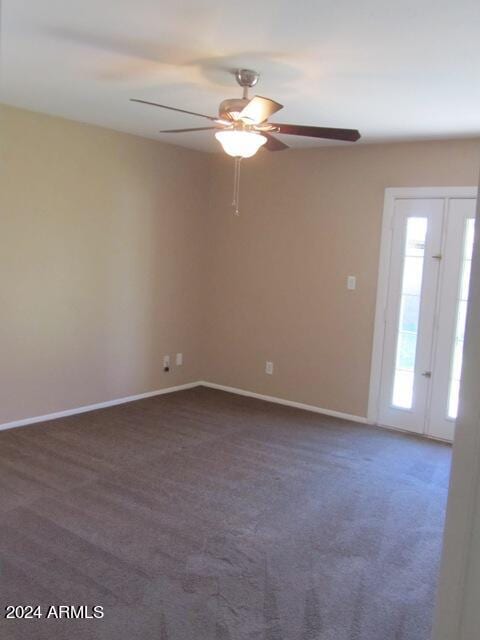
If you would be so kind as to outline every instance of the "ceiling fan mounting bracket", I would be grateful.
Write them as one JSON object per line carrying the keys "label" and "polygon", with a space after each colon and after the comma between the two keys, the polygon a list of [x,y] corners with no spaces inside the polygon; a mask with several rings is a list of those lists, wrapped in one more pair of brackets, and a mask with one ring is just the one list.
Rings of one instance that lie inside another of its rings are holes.
{"label": "ceiling fan mounting bracket", "polygon": [[236,80],[241,87],[246,87],[250,88],[256,85],[258,81],[260,74],[254,70],[244,69],[238,69],[235,73]]}
{"label": "ceiling fan mounting bracket", "polygon": [[260,75],[259,73],[253,70],[247,69],[237,69],[235,72],[235,77],[238,83],[243,89],[243,98],[246,99],[248,98],[248,89],[256,85],[259,79]]}

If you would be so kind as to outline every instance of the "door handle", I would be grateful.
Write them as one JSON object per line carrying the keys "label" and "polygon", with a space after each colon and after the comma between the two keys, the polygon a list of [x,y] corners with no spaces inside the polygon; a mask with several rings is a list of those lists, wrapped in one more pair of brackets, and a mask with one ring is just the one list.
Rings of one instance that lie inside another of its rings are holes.
{"label": "door handle", "polygon": [[430,371],[425,371],[420,375],[424,376],[422,377],[431,378],[432,374],[432,372]]}

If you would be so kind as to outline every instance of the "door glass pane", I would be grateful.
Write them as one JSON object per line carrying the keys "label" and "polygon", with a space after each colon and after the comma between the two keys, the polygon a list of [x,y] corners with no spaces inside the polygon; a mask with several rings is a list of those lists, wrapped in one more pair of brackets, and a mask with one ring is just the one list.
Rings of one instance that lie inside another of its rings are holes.
{"label": "door glass pane", "polygon": [[454,342],[450,368],[450,375],[447,418],[456,419],[458,410],[458,403],[462,365],[464,338],[465,328],[472,255],[473,249],[474,227],[475,222],[473,218],[466,219],[466,221],[461,276],[459,286],[459,291],[457,299],[457,310]]}
{"label": "door glass pane", "polygon": [[460,385],[460,381],[452,379],[450,383],[450,388],[448,410],[448,414],[450,418],[455,419],[457,415],[458,411],[458,406]]}
{"label": "door glass pane", "polygon": [[465,260],[463,264],[463,272],[461,282],[460,300],[468,300],[468,293],[470,278],[471,260]]}
{"label": "door glass pane", "polygon": [[412,217],[407,220],[406,236],[402,282],[399,324],[397,335],[397,345],[393,388],[392,403],[396,407],[408,409],[412,408],[413,402],[414,373],[420,310],[420,301],[422,282],[426,234],[427,230],[427,218]]}
{"label": "door glass pane", "polygon": [[414,367],[416,344],[416,333],[400,331],[398,339],[397,368],[403,370],[412,371]]}
{"label": "door glass pane", "polygon": [[400,331],[417,333],[418,325],[420,299],[420,295],[416,295],[404,294],[402,297],[402,304],[400,318],[400,325],[399,327]]}
{"label": "door glass pane", "polygon": [[423,261],[423,257],[419,256],[409,256],[405,257],[404,268],[404,272],[403,293],[419,296],[422,278]]}
{"label": "door glass pane", "polygon": [[406,371],[398,369],[395,372],[393,395],[393,403],[396,407],[408,409],[412,407],[413,393],[414,375],[413,371]]}
{"label": "door glass pane", "polygon": [[405,256],[419,257],[424,258],[425,243],[427,224],[427,218],[417,217],[409,217],[407,224],[407,234],[406,241]]}

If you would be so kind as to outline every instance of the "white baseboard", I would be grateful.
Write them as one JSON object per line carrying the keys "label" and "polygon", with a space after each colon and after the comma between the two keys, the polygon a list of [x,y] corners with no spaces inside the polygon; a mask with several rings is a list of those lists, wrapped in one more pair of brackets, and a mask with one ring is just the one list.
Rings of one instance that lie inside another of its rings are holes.
{"label": "white baseboard", "polygon": [[227,392],[300,409],[329,416],[343,419],[360,423],[367,423],[367,418],[327,409],[315,406],[257,393],[241,389],[204,381],[197,381],[190,383],[169,387],[162,389],[111,400],[43,415],[31,417],[0,424],[0,431],[52,420],[131,402],[147,398],[202,386]]}
{"label": "white baseboard", "polygon": [[201,386],[224,391],[239,395],[250,397],[274,403],[292,407],[316,413],[360,423],[367,424],[367,418],[327,409],[316,406],[288,400],[272,396],[260,394],[242,389],[231,387],[205,381],[201,381],[197,384]]}
{"label": "white baseboard", "polygon": [[151,397],[166,394],[173,392],[189,389],[199,386],[200,382],[194,382],[175,386],[116,399],[70,409],[43,415],[18,420],[0,424],[0,431],[3,430],[49,421],[73,415],[87,412],[122,404]]}

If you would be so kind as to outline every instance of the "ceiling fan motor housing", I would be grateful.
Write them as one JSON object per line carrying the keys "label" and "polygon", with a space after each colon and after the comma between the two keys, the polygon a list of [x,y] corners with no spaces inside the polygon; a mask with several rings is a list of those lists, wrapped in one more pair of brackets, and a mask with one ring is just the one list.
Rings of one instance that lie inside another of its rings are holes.
{"label": "ceiling fan motor housing", "polygon": [[231,99],[227,99],[221,102],[219,106],[219,117],[222,119],[232,120],[236,120],[240,113],[249,102],[249,98],[233,98]]}

